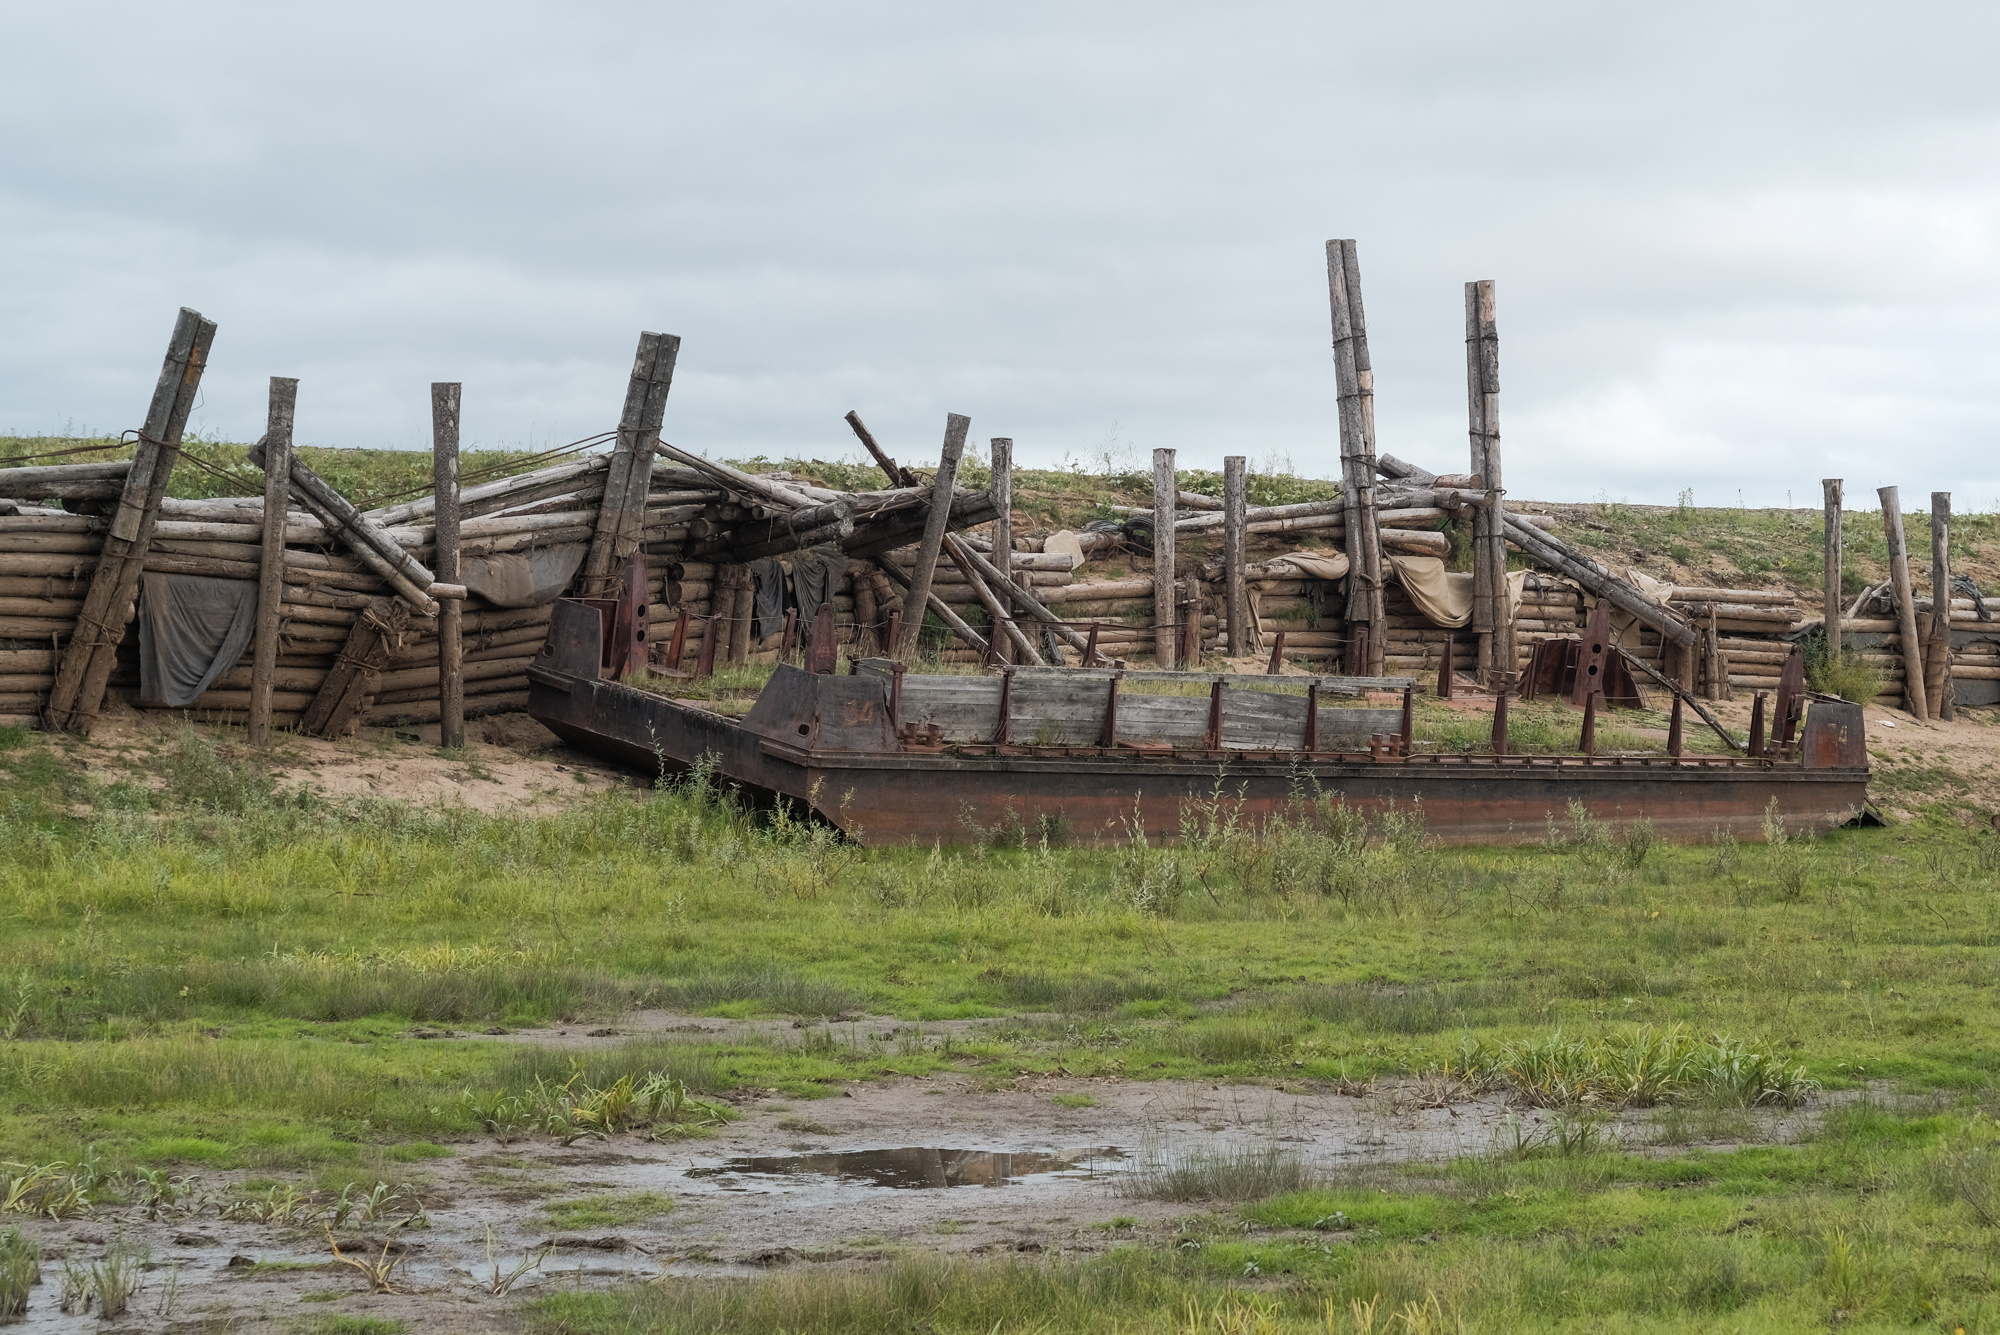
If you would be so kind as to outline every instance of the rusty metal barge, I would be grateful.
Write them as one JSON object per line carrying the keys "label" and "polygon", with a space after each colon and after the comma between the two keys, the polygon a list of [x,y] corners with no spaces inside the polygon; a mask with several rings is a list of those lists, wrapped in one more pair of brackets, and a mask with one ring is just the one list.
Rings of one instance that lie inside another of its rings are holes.
{"label": "rusty metal barge", "polygon": [[907,675],[885,660],[865,660],[848,676],[781,666],[742,719],[606,677],[611,618],[604,607],[564,599],[555,605],[549,638],[530,667],[529,712],[568,742],[649,775],[684,774],[707,757],[716,774],[758,804],[791,803],[864,845],[959,843],[998,827],[1055,828],[1086,844],[1175,839],[1191,804],[1224,800],[1247,825],[1286,811],[1302,792],[1334,795],[1371,816],[1420,802],[1430,834],[1447,843],[1526,843],[1579,802],[1595,817],[1618,825],[1643,818],[1670,841],[1707,840],[1718,830],[1757,840],[1772,810],[1794,832],[1843,824],[1865,810],[1868,772],[1859,706],[1816,698],[1789,753],[1750,758],[1422,754],[1411,751],[1408,695],[1401,708],[1351,707],[1373,680],[1170,674],[1207,695],[1120,692],[1163,673],[1019,669],[983,676]]}

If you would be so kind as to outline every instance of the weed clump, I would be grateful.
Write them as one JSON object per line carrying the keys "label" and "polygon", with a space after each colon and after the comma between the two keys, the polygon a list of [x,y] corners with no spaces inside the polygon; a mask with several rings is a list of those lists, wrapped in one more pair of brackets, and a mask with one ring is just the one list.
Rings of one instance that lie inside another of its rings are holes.
{"label": "weed clump", "polygon": [[1310,1189],[1315,1183],[1313,1174],[1298,1154],[1272,1146],[1213,1149],[1199,1148],[1184,1152],[1162,1149],[1149,1150],[1116,1182],[1119,1194],[1129,1198],[1187,1202],[1201,1200],[1250,1201]]}
{"label": "weed clump", "polygon": [[1647,1107],[1684,1098],[1702,1098],[1743,1106],[1798,1106],[1820,1087],[1798,1064],[1754,1050],[1728,1037],[1700,1040],[1679,1025],[1657,1028],[1641,1025],[1621,1034],[1570,1038],[1559,1031],[1544,1038],[1503,1044],[1487,1059],[1477,1061],[1529,1102],[1546,1107]]}
{"label": "weed clump", "polygon": [[30,1289],[41,1281],[41,1250],[39,1244],[23,1235],[17,1227],[11,1227],[5,1235],[0,1235],[0,1321],[10,1321],[23,1315],[27,1309]]}

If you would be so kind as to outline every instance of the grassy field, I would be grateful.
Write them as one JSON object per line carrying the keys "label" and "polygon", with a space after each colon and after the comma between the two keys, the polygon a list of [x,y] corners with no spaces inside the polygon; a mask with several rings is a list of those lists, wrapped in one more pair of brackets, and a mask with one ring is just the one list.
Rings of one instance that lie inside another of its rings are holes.
{"label": "grassy field", "polygon": [[[1807,1329],[1842,1311],[1854,1329],[1989,1318],[2000,1178],[1986,1115],[2000,1054],[1993,943],[2000,926],[2000,843],[1949,821],[1748,846],[1666,847],[1554,811],[1542,847],[1507,851],[1434,849],[1415,811],[1368,832],[1331,800],[1304,806],[1263,840],[1230,829],[1225,806],[1195,813],[1183,845],[1103,851],[973,838],[958,848],[856,851],[802,826],[754,823],[712,788],[630,789],[529,819],[330,801],[283,789],[231,741],[186,727],[121,776],[86,773],[78,744],[20,732],[1,735],[0,1156],[18,1165],[88,1165],[100,1200],[197,1168],[254,1168],[257,1191],[397,1188],[499,1119],[540,1134],[589,1134],[586,1092],[670,1078],[706,1113],[659,1114],[671,1133],[697,1135],[715,1096],[754,1087],[812,1100],[855,1081],[955,1068],[999,1088],[1024,1071],[1334,1086],[1381,1076],[1422,1077],[1565,1109],[1573,1131],[1461,1162],[1311,1183],[1246,1204],[1191,1204],[1184,1237],[1076,1265],[991,1267],[912,1256],[872,1271],[548,1300],[534,1318],[549,1330],[1085,1330],[1210,1330],[1371,1329],[1350,1303],[1379,1301],[1372,1329]],[[424,1042],[429,1026],[486,1028],[613,1016],[635,1005],[805,1020],[789,1039],[634,1043],[588,1060],[497,1041]],[[1003,1016],[975,1042],[944,1046],[842,1040],[816,1020],[864,1012],[924,1021]],[[1806,1145],[1676,1146],[1750,1134],[1744,1108],[1814,1096],[1847,1104]],[[1655,1147],[1617,1146],[1593,1134],[1594,1114],[1627,1103],[1674,1105]]]}
{"label": "grassy field", "polygon": [[[636,787],[519,818],[324,797],[285,787],[230,732],[181,727],[126,763],[70,740],[0,729],[0,1315],[26,1254],[6,1229],[15,1217],[150,1209],[196,1174],[229,1171],[228,1218],[298,1222],[306,1211],[420,1209],[430,1168],[489,1135],[701,1137],[759,1089],[804,1105],[856,1083],[948,1071],[998,1090],[1029,1073],[1341,1090],[1372,1080],[1413,1080],[1447,1100],[1493,1091],[1561,1115],[1467,1160],[1340,1171],[1271,1151],[1155,1164],[1130,1188],[1185,1210],[1168,1234],[1133,1229],[1110,1201],[1097,1225],[1119,1246],[1095,1260],[946,1260],[912,1248],[855,1268],[807,1267],[753,1281],[680,1281],[528,1300],[518,1316],[539,1332],[1255,1332],[1991,1330],[2000,1319],[2000,1095],[2000,840],[1959,820],[1959,781],[1913,750],[1881,772],[1917,819],[1897,828],[1673,848],[1556,810],[1536,848],[1438,849],[1414,810],[1367,830],[1329,796],[1256,839],[1232,825],[1227,799],[1189,809],[1185,840],[1171,847],[1075,848],[972,827],[957,847],[857,850],[797,824],[753,820],[713,786]],[[1785,512],[1649,510],[1575,506],[1563,529],[1611,557],[1645,549],[1720,581],[1813,581],[1817,520]],[[617,1018],[637,1006],[800,1023],[729,1040],[651,1039],[572,1055],[469,1032]],[[1024,509],[1070,525],[1145,495],[1146,480],[1108,464],[1024,477]],[[377,504],[428,485],[424,455],[338,451],[313,460],[351,494]],[[538,1204],[543,1227],[609,1228],[671,1213],[667,1196],[627,1192]],[[188,495],[254,491],[240,446],[201,443],[175,485]],[[990,1017],[976,1037],[943,1043],[854,1037],[840,1016],[895,1015],[910,1035],[946,1020]],[[1574,714],[1518,709],[1512,739],[1521,750],[1569,748]],[[1436,747],[1479,746],[1486,722],[1425,704],[1418,735]],[[1765,1139],[1763,1111],[1799,1103],[1816,1124],[1797,1144]],[[1622,718],[1600,746],[1656,748],[1664,718]],[[2000,549],[1981,517],[1954,530],[1975,571]],[[1656,1110],[1643,1138],[1615,1139],[1605,1114],[1632,1105]],[[328,1315],[293,1328],[393,1333],[397,1321]],[[785,463],[835,485],[876,485],[851,464]],[[1329,489],[1273,473],[1258,498],[1288,501]],[[66,445],[0,441],[0,463]],[[1868,579],[1868,525],[1854,522],[1855,564]]]}

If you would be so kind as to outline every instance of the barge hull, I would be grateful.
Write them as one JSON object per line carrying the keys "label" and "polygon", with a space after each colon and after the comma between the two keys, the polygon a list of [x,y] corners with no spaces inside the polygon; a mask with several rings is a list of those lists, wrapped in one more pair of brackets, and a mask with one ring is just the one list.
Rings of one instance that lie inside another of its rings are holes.
{"label": "barge hull", "polygon": [[1153,748],[897,747],[888,684],[873,678],[818,677],[783,669],[743,722],[617,683],[538,668],[531,669],[530,712],[569,743],[649,774],[681,774],[708,755],[717,773],[757,803],[795,802],[864,845],[966,843],[1000,827],[1051,828],[1087,845],[1172,840],[1210,803],[1248,828],[1297,813],[1299,797],[1336,797],[1372,819],[1420,808],[1428,835],[1445,844],[1527,844],[1546,838],[1550,822],[1566,822],[1573,803],[1617,828],[1645,819],[1667,841],[1700,843],[1723,831],[1742,841],[1763,840],[1767,815],[1775,815],[1791,834],[1826,829],[1862,815],[1868,794],[1866,765],[1812,768],[1795,761],[1632,758],[1445,756],[1380,757],[1318,753],[1194,752]]}

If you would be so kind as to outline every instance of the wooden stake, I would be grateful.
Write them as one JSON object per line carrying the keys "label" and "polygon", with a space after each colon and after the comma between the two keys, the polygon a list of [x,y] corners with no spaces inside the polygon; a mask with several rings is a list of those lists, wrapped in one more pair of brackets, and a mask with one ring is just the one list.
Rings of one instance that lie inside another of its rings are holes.
{"label": "wooden stake", "polygon": [[[1380,626],[1384,620],[1380,545],[1373,500],[1375,464],[1372,379],[1354,240],[1328,240],[1327,257],[1339,415],[1347,554],[1350,561],[1347,619],[1350,629]],[[1374,647],[1362,673],[1381,675],[1380,647],[1386,637],[1372,636]]]}
{"label": "wooden stake", "polygon": [[1838,659],[1842,653],[1842,485],[1843,479],[1822,479],[1825,522],[1824,555],[1824,623],[1828,659]]}
{"label": "wooden stake", "polygon": [[266,471],[257,617],[253,643],[252,673],[248,714],[248,737],[252,746],[265,747],[271,743],[272,700],[284,590],[286,543],[285,531],[290,502],[289,475],[298,380],[271,376],[268,391],[266,432],[264,436]]}
{"label": "wooden stake", "polygon": [[988,585],[970,558],[970,553],[956,536],[948,533],[944,539],[944,550],[988,612],[993,630],[989,650],[997,656],[1004,642],[1011,641],[1021,656],[1019,661],[1039,666],[1046,665],[1030,638],[1023,632],[1009,613],[1006,606]]}
{"label": "wooden stake", "polygon": [[1176,631],[1174,531],[1177,494],[1175,471],[1175,450],[1157,447],[1153,452],[1153,488],[1154,510],[1153,557],[1154,630],[1156,666],[1163,671],[1176,668]]}
{"label": "wooden stake", "polygon": [[948,527],[957,471],[970,425],[970,418],[957,414],[948,414],[945,436],[915,567],[910,574],[905,608],[907,613],[895,654],[900,661],[913,661],[918,650],[924,611],[932,597],[931,590],[937,563]]}
{"label": "wooden stake", "polygon": [[48,723],[55,729],[86,735],[94,725],[130,614],[162,499],[179,453],[181,437],[197,393],[216,326],[191,308],[181,308],[136,450],[71,639],[61,656],[47,705]]}
{"label": "wooden stake", "polygon": [[642,331],[638,345],[591,547],[575,584],[581,597],[615,597],[615,587],[625,559],[640,546],[647,490],[680,343],[678,336]]}
{"label": "wooden stake", "polygon": [[[455,585],[461,583],[459,457],[462,384],[436,381],[431,386],[434,465],[434,564],[437,581]],[[463,657],[463,603],[455,599],[441,602],[438,643],[440,688],[439,746],[445,749],[462,749],[465,745]]]}
{"label": "wooden stake", "polygon": [[335,662],[301,718],[300,730],[318,736],[336,736],[346,731],[355,718],[372,700],[378,690],[382,670],[401,639],[410,615],[409,605],[401,598],[383,597],[374,600],[352,626]]}
{"label": "wooden stake", "polygon": [[893,558],[884,553],[874,559],[890,579],[903,587],[903,610],[891,617],[891,642],[900,647],[908,643],[911,653],[915,650],[925,608],[933,612],[972,649],[982,654],[988,650],[989,641],[975,630],[934,592],[928,594],[926,601],[920,602],[912,594],[913,576],[903,571]]}
{"label": "wooden stake", "polygon": [[1905,667],[1905,708],[1918,719],[1929,718],[1922,649],[1919,641],[1898,488],[1891,486],[1877,489],[1881,501],[1889,565]]}
{"label": "wooden stake", "polygon": [[1932,717],[1948,721],[1955,717],[1950,676],[1951,650],[1950,614],[1952,602],[1948,539],[1950,524],[1951,498],[1949,492],[1932,492],[1931,497],[1932,576],[1932,611],[1925,657],[1925,690]]}
{"label": "wooden stake", "polygon": [[1248,601],[1245,583],[1247,489],[1246,456],[1226,456],[1224,462],[1224,562],[1229,654],[1238,657],[1252,653],[1252,640],[1247,623]]}
{"label": "wooden stake", "polygon": [[849,411],[844,419],[887,476],[891,487],[905,488],[918,486],[919,482],[883,450],[858,416],[858,411]]}

